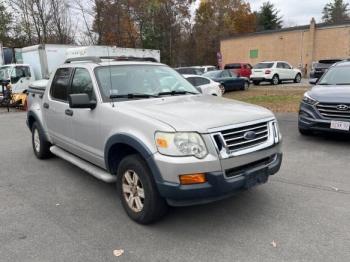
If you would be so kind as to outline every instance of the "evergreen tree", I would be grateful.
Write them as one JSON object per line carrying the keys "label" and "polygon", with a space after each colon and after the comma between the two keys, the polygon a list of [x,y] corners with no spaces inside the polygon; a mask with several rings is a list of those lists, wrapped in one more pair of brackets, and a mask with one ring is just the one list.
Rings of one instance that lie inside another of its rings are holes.
{"label": "evergreen tree", "polygon": [[350,19],[349,14],[349,3],[344,3],[344,1],[342,0],[333,0],[333,1],[325,5],[325,6],[322,13],[323,13],[323,17],[322,18],[324,22],[329,23],[340,23]]}
{"label": "evergreen tree", "polygon": [[282,18],[283,17],[279,16],[279,11],[275,8],[274,4],[273,4],[268,1],[268,2],[263,3],[263,4],[260,8],[259,12],[256,13],[257,19],[257,29],[258,31],[269,30],[273,30],[282,28]]}

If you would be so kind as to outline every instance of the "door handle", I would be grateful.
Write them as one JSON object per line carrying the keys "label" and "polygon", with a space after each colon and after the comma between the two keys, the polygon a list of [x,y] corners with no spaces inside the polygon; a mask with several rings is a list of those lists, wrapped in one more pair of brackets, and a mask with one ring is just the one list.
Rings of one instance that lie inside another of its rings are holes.
{"label": "door handle", "polygon": [[43,107],[46,109],[49,109],[49,104],[47,103],[43,103]]}
{"label": "door handle", "polygon": [[69,116],[73,116],[73,111],[69,109],[66,109],[65,112],[65,114]]}

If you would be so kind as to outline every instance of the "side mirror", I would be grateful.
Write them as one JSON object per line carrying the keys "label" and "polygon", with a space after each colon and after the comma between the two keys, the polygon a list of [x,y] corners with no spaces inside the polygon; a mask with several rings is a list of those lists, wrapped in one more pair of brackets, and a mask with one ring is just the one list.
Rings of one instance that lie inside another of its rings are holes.
{"label": "side mirror", "polygon": [[90,100],[89,95],[85,93],[81,93],[83,94],[73,94],[69,95],[68,100],[70,108],[87,108],[94,109],[96,106],[97,102],[94,100]]}
{"label": "side mirror", "polygon": [[316,78],[311,78],[313,79],[309,79],[309,83],[312,85],[316,85],[318,81],[318,79]]}

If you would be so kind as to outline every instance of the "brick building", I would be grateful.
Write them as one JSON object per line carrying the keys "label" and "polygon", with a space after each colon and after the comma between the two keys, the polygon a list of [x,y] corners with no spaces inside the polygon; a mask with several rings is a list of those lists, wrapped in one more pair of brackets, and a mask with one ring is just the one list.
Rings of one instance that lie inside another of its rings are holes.
{"label": "brick building", "polygon": [[309,25],[286,28],[279,30],[265,31],[231,37],[221,41],[221,51],[224,65],[228,63],[241,62],[248,62],[253,65],[261,61],[272,60],[284,60],[289,62],[295,67],[304,68],[307,64],[307,69],[309,72],[312,62],[322,59],[350,58],[350,22],[335,25],[323,24],[316,24],[313,18]]}

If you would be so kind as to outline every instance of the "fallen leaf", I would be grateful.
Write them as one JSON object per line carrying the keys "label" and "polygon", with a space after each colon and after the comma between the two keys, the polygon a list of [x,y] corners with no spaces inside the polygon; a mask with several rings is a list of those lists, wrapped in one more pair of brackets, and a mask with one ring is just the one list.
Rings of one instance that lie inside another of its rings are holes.
{"label": "fallen leaf", "polygon": [[118,257],[122,255],[123,255],[124,251],[125,250],[121,249],[119,250],[114,250],[113,252],[114,256]]}
{"label": "fallen leaf", "polygon": [[331,187],[333,190],[338,191],[339,189],[335,187]]}
{"label": "fallen leaf", "polygon": [[60,204],[58,203],[56,203],[56,206],[60,206]]}
{"label": "fallen leaf", "polygon": [[274,239],[271,243],[271,245],[275,248],[277,248],[277,244]]}

